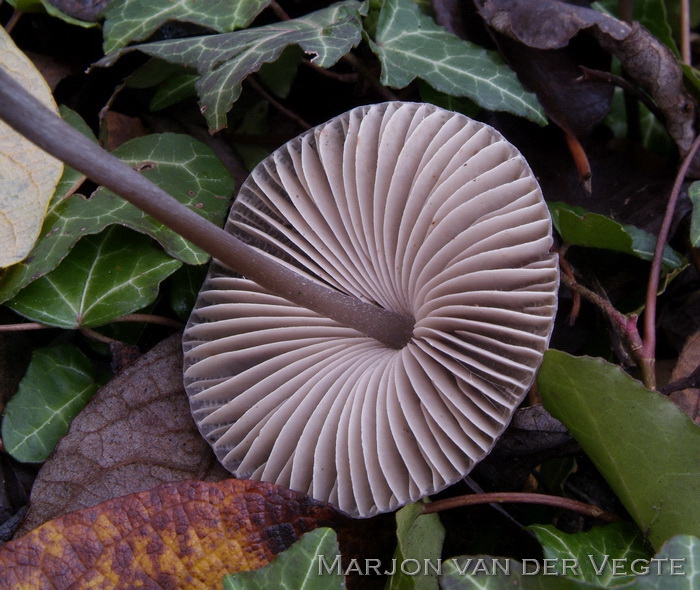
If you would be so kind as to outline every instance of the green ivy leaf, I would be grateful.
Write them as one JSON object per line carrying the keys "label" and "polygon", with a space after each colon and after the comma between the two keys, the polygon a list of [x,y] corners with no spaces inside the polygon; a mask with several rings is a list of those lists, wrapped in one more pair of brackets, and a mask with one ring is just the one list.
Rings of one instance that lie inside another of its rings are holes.
{"label": "green ivy leaf", "polygon": [[195,85],[198,78],[197,74],[187,73],[183,73],[171,76],[159,86],[152,98],[149,107],[153,111],[158,111],[191,97],[196,96],[196,89]]}
{"label": "green ivy leaf", "polygon": [[112,0],[105,11],[104,38],[104,53],[118,49],[133,41],[144,40],[168,21],[178,21],[191,23],[212,29],[218,32],[227,32],[248,26],[259,13],[268,5],[270,0],[247,0],[243,1],[211,0],[149,0],[145,2],[138,0]]}
{"label": "green ivy leaf", "polygon": [[[637,528],[629,523],[614,523],[601,527],[594,527],[588,531],[572,534],[567,534],[550,525],[532,525],[527,527],[534,532],[543,548],[545,558],[552,560],[556,572],[561,575],[566,575],[583,581],[608,587],[618,586],[632,580],[635,575],[631,570],[631,564],[636,560],[649,560],[651,554]],[[619,560],[619,568],[614,568],[614,560]]]}
{"label": "green ivy leaf", "polygon": [[287,550],[277,555],[272,563],[258,570],[242,572],[225,576],[223,582],[223,590],[267,590],[273,588],[282,588],[312,590],[341,590],[345,588],[344,577],[335,569],[331,572],[318,569],[321,556],[330,563],[341,555],[334,530],[323,527],[305,534]]}
{"label": "green ivy leaf", "polygon": [[207,265],[192,266],[188,265],[184,265],[168,278],[169,294],[169,302],[172,309],[180,319],[186,322],[190,315],[191,311],[195,304],[197,296],[205,279],[208,269]]}
{"label": "green ivy leaf", "polygon": [[[65,198],[85,177],[71,169],[67,169],[51,202],[37,243],[27,259],[7,269],[0,286],[0,302],[10,299],[26,286],[55,268],[82,236],[98,233],[112,224],[121,224],[156,238],[170,255],[189,264],[202,264],[210,258],[207,254],[121,198],[104,189],[100,189],[89,200],[78,194]],[[232,177],[210,148],[188,136],[172,134],[158,134],[134,139],[122,145],[113,153],[134,167],[178,200],[217,225],[223,224],[233,187]]]}
{"label": "green ivy leaf", "polygon": [[439,26],[429,17],[421,13],[420,8],[411,0],[384,0],[377,25],[375,40],[370,44],[382,63],[381,82],[394,88],[404,88],[418,76],[440,91],[455,96],[467,96],[485,109],[510,112],[527,118],[541,124],[546,124],[546,117],[535,96],[522,88],[515,74],[496,54],[459,38]]}
{"label": "green ivy leaf", "polygon": [[667,539],[678,534],[700,535],[700,511],[697,500],[700,495],[700,428],[672,402],[658,393],[650,391],[616,366],[599,359],[573,357],[552,349],[546,353],[538,377],[538,385],[545,408],[565,424],[611,486],[639,527],[656,548]]}
{"label": "green ivy leaf", "polygon": [[[552,215],[553,225],[564,241],[572,245],[607,249],[628,254],[647,261],[652,260],[657,237],[632,225],[619,223],[603,215],[585,211],[583,208],[570,205],[560,202],[553,202],[548,204]],[[663,267],[666,272],[682,268],[686,263],[683,257],[667,245],[664,250]]]}
{"label": "green ivy leaf", "polygon": [[507,588],[514,588],[518,590],[599,590],[601,586],[584,582],[567,577],[555,576],[549,569],[547,574],[542,574],[544,565],[539,561],[531,560],[524,564],[512,559],[483,556],[462,556],[447,560],[443,566],[440,581],[440,587],[444,590],[503,590]]}
{"label": "green ivy leaf", "polygon": [[366,11],[366,4],[351,0],[346,0],[299,18],[237,32],[132,46],[106,56],[97,64],[101,66],[109,66],[123,53],[137,49],[151,56],[160,58],[168,62],[196,68],[200,76],[197,86],[202,111],[212,132],[217,131],[226,126],[226,114],[240,95],[242,82],[249,75],[259,70],[263,64],[277,60],[284,49],[292,45],[298,45],[305,53],[313,55],[311,62],[321,67],[330,67],[361,41],[361,17]]}
{"label": "green ivy leaf", "polygon": [[121,316],[142,308],[155,300],[160,282],[180,267],[183,263],[173,259],[157,247],[150,238],[114,225],[98,236],[87,236],[81,240],[55,270],[30,284],[8,303],[9,307],[27,318],[47,325],[65,328],[94,327],[108,323]]}
{"label": "green ivy leaf", "polygon": [[14,7],[18,11],[30,13],[40,12],[44,12],[69,24],[83,27],[84,28],[92,28],[97,26],[97,22],[90,22],[71,17],[61,11],[48,0],[8,0],[8,4]]}
{"label": "green ivy leaf", "polygon": [[[422,501],[404,507],[396,513],[397,531],[397,546],[394,557],[396,564],[402,564],[409,560],[416,560],[420,564],[438,564],[440,560],[445,533],[444,529],[437,514],[422,515]],[[437,590],[438,586],[437,572],[427,567],[421,571],[421,575],[409,575],[400,568],[387,582],[386,590]]]}
{"label": "green ivy leaf", "polygon": [[92,363],[74,345],[63,344],[48,348],[40,349],[34,352],[26,374],[20,383],[18,391],[7,404],[2,425],[2,439],[6,450],[17,460],[23,462],[43,462],[53,450],[58,441],[67,431],[72,420],[97,390],[99,386],[95,383]]}
{"label": "green ivy leaf", "polygon": [[[602,583],[606,576],[601,576],[595,583],[591,583],[560,575],[554,570],[555,563],[533,560],[521,563],[513,559],[482,557],[461,557],[447,560],[440,581],[442,590],[502,590],[506,588],[517,588],[521,590],[591,590],[605,588]],[[635,563],[631,554],[627,558],[627,566],[638,574],[625,584],[615,586],[616,590],[694,590],[697,586],[696,580],[700,573],[700,539],[693,536],[677,536],[667,541],[652,559],[641,558]],[[552,567],[545,573],[547,563]]]}
{"label": "green ivy leaf", "polygon": [[[640,574],[636,579],[636,583],[632,586],[633,590],[695,590],[697,586],[697,581],[700,576],[700,538],[695,536],[679,535],[666,542],[655,556],[657,562],[651,562],[649,572]],[[680,566],[676,570],[674,566]]]}

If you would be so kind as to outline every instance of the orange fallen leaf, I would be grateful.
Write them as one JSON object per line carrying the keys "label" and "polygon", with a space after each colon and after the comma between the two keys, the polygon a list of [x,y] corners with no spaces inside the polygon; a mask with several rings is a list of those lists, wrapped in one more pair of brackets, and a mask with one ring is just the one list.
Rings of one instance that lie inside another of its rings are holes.
{"label": "orange fallen leaf", "polygon": [[224,575],[265,566],[276,554],[286,549],[304,533],[320,526],[336,525],[347,519],[331,507],[288,489],[266,483],[232,479],[216,483],[189,481],[161,485],[153,489],[110,500],[90,508],[70,513],[46,523],[24,536],[0,547],[0,587],[18,589],[102,588],[203,589],[219,588]]}

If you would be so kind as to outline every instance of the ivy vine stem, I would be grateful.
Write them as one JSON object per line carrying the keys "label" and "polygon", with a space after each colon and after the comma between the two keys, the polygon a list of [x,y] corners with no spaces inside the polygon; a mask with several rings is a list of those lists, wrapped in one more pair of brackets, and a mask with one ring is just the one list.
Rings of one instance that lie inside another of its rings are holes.
{"label": "ivy vine stem", "polygon": [[683,160],[677,174],[669,197],[661,227],[655,247],[647,288],[644,317],[644,334],[641,352],[641,363],[640,367],[644,384],[650,389],[656,389],[655,369],[656,325],[657,294],[659,288],[664,250],[669,237],[671,225],[682,186],[689,168],[700,145],[700,135],[698,135]]}
{"label": "ivy vine stem", "polygon": [[0,118],[25,137],[50,154],[114,192],[208,253],[235,272],[253,281],[270,292],[365,334],[392,348],[401,349],[411,337],[414,323],[413,319],[347,295],[301,275],[218,227],[186,207],[146,178],[84,136],[43,105],[29,93],[4,69],[0,67]]}

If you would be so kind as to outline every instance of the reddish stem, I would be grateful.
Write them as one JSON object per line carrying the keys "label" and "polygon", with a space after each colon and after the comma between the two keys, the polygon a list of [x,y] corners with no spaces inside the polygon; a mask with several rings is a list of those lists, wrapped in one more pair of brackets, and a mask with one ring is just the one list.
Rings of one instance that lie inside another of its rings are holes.
{"label": "reddish stem", "polygon": [[422,514],[429,514],[460,507],[496,503],[521,503],[546,505],[577,512],[586,516],[597,518],[608,522],[619,521],[620,518],[596,506],[567,498],[542,494],[513,492],[499,492],[495,493],[482,493],[459,496],[436,501],[422,506]]}
{"label": "reddish stem", "polygon": [[664,250],[667,242],[681,188],[689,167],[700,145],[700,134],[695,140],[682,162],[675,179],[669,198],[661,227],[656,244],[647,287],[645,308],[644,327],[644,338],[641,353],[642,364],[641,368],[643,383],[650,389],[656,389],[655,368],[656,333],[655,328],[656,318],[657,296],[660,280]]}

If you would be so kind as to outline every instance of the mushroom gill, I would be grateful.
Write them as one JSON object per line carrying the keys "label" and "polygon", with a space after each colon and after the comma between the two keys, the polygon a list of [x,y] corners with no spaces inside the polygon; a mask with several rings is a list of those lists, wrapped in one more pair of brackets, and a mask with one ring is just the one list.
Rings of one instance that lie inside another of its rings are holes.
{"label": "mushroom gill", "polygon": [[291,140],[259,164],[242,186],[225,229],[308,278],[353,296],[415,318],[413,337],[398,351],[268,292],[213,262],[184,336],[186,387],[196,423],[225,467],[237,476],[273,482],[333,503],[350,515],[364,517],[392,510],[440,490],[459,480],[490,451],[532,383],[552,330],[558,282],[557,260],[551,253],[551,220],[535,178],[521,154],[491,127],[428,104],[393,102],[355,108]]}

